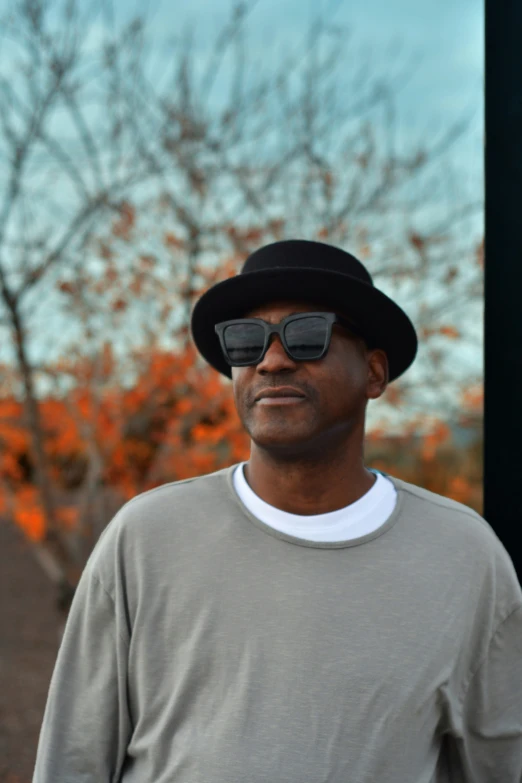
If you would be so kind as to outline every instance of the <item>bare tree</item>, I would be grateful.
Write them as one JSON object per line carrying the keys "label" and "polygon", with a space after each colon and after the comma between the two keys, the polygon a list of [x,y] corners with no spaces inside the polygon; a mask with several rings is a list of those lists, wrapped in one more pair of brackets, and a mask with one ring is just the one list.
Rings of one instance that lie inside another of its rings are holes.
{"label": "bare tree", "polygon": [[[65,318],[53,321],[49,350],[60,353],[67,345],[96,363],[108,334],[130,357],[134,346],[165,334],[174,347],[179,336],[188,341],[188,322],[196,293],[219,276],[223,261],[237,270],[249,251],[265,240],[299,237],[323,239],[346,247],[365,259],[377,283],[388,289],[408,287],[426,340],[452,339],[449,330],[461,302],[480,298],[481,274],[476,264],[469,275],[461,270],[473,247],[456,247],[462,221],[480,211],[481,204],[464,193],[444,191],[444,163],[453,144],[468,130],[469,114],[435,138],[401,141],[395,96],[414,65],[403,55],[377,63],[352,45],[347,32],[319,17],[300,46],[271,51],[261,61],[249,56],[245,33],[253,4],[237,3],[202,67],[191,30],[185,29],[161,60],[161,79],[154,73],[149,61],[151,42],[145,24],[136,20],[115,37],[92,15],[82,18],[74,2],[64,6],[58,22],[49,22],[54,0],[16,0],[8,23],[10,55],[0,81],[1,152],[6,184],[0,214],[0,285],[5,317],[21,379],[47,533],[40,556],[50,575],[63,585],[75,583],[74,569],[85,556],[85,547],[67,547],[55,521],[34,372],[45,373],[48,357],[30,358],[35,330],[41,345],[51,310],[64,312],[63,297],[69,303]],[[79,422],[88,448],[81,521],[88,550],[93,541],[92,500],[98,491],[105,456],[87,422]],[[149,295],[132,295],[132,286],[148,261]],[[120,299],[105,281],[112,273],[123,285]],[[432,299],[426,293],[443,285],[444,296]],[[103,381],[89,378],[96,399]],[[71,325],[70,339],[63,335],[63,324]]]}
{"label": "bare tree", "polygon": [[135,110],[152,129],[161,118],[154,149],[150,148],[151,165],[161,173],[161,196],[151,204],[150,220],[173,238],[172,247],[162,250],[174,285],[183,302],[185,325],[203,279],[197,274],[224,259],[235,259],[237,269],[249,251],[263,240],[299,237],[332,241],[362,256],[378,285],[401,301],[414,318],[424,343],[419,363],[399,386],[412,411],[434,406],[436,394],[449,416],[459,408],[458,384],[476,381],[480,370],[475,359],[481,338],[478,326],[482,294],[482,269],[476,258],[480,237],[482,189],[462,185],[462,171],[453,171],[452,150],[475,130],[478,111],[464,107],[458,121],[417,137],[404,131],[397,108],[397,97],[417,63],[401,51],[376,61],[373,53],[355,45],[348,32],[319,16],[300,45],[278,52],[276,41],[261,63],[247,56],[246,30],[250,6],[240,3],[219,35],[204,67],[197,67],[193,39],[188,33],[172,45],[172,64],[161,85],[147,80],[145,67],[139,71],[143,80],[134,94]]}
{"label": "bare tree", "polygon": [[35,311],[49,294],[49,283],[60,269],[82,258],[94,225],[99,226],[107,216],[122,212],[124,196],[151,177],[149,164],[139,155],[125,106],[132,91],[132,75],[127,68],[141,27],[136,19],[119,34],[110,35],[99,25],[92,7],[83,12],[74,0],[61,4],[52,0],[15,0],[3,22],[0,67],[0,166],[2,187],[0,193],[0,293],[4,324],[11,338],[12,353],[22,380],[27,426],[31,434],[34,472],[46,521],[46,537],[37,553],[44,567],[66,597],[75,578],[75,563],[57,531],[52,492],[46,465],[43,424],[40,416],[30,349]]}

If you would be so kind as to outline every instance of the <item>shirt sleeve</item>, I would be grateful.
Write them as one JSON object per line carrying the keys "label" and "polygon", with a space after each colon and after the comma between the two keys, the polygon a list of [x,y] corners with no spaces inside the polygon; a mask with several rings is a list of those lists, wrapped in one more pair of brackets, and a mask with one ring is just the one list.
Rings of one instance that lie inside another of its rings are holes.
{"label": "shirt sleeve", "polygon": [[128,640],[116,616],[114,601],[92,570],[86,567],[79,582],[71,607],[51,680],[38,746],[33,783],[112,783],[119,780],[131,731],[131,723],[127,697],[127,678]]}
{"label": "shirt sleeve", "polygon": [[518,606],[501,622],[491,640],[486,654],[471,677],[464,694],[462,705],[460,731],[450,741],[450,755],[451,779],[463,783],[492,783],[497,780],[506,783],[522,783],[522,606]]}

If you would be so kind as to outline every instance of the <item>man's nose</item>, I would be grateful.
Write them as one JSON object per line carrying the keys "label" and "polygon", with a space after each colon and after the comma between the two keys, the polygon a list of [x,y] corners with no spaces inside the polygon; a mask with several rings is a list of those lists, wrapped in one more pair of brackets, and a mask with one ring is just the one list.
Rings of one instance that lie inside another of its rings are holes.
{"label": "man's nose", "polygon": [[278,335],[272,335],[271,340],[265,355],[261,362],[259,362],[256,368],[258,372],[269,372],[274,373],[286,369],[291,370],[296,368],[296,362],[287,354],[281,341]]}

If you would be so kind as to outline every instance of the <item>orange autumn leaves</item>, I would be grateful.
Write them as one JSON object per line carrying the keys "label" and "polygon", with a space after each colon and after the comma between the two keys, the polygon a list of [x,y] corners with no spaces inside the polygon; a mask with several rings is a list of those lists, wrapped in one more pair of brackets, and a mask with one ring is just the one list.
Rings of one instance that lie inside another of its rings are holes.
{"label": "orange autumn leaves", "polygon": [[[12,514],[16,522],[30,541],[39,541],[43,539],[45,532],[45,520],[38,493],[36,488],[32,486],[21,486],[14,496]],[[56,509],[57,520],[62,530],[66,531],[75,527],[78,512],[76,507],[64,506]]]}
{"label": "orange autumn leaves", "polygon": [[[409,482],[467,505],[482,513],[483,490],[482,459],[483,440],[482,429],[483,397],[483,384],[478,384],[467,389],[462,393],[460,418],[450,427],[447,422],[420,415],[405,424],[398,435],[392,435],[382,428],[373,430],[368,434],[365,452],[367,464]],[[386,395],[393,389],[389,401],[394,405],[400,405],[402,398],[400,386],[388,388]]]}
{"label": "orange autumn leaves", "polygon": [[434,459],[437,453],[439,446],[449,441],[451,437],[451,429],[442,421],[434,424],[432,429],[422,438],[421,454],[424,460],[430,461]]}
{"label": "orange autumn leaves", "polygon": [[[242,429],[235,410],[230,388],[208,366],[198,366],[194,350],[190,347],[178,354],[162,350],[135,352],[135,381],[125,386],[122,381],[122,369],[107,343],[97,360],[62,361],[55,369],[57,376],[66,371],[69,381],[75,379],[75,386],[62,396],[47,396],[40,401],[50,479],[56,497],[68,496],[68,503],[60,502],[57,507],[57,520],[63,530],[73,529],[77,522],[78,510],[73,498],[79,498],[93,458],[100,468],[101,485],[113,489],[123,501],[141,492],[165,482],[180,480],[216,470],[248,457],[249,441]],[[11,515],[30,540],[40,540],[45,533],[43,517],[34,480],[29,437],[24,427],[23,405],[10,398],[0,399],[0,513]]]}
{"label": "orange autumn leaves", "polygon": [[451,325],[443,325],[436,327],[432,328],[424,327],[420,330],[420,336],[425,339],[431,337],[438,335],[443,336],[452,340],[457,340],[460,336],[460,331],[455,327]]}
{"label": "orange autumn leaves", "polygon": [[29,486],[23,486],[16,492],[14,502],[13,515],[17,523],[29,539],[33,541],[41,540],[45,532],[45,524],[43,512],[39,502],[39,498],[36,488]]}
{"label": "orange autumn leaves", "polygon": [[[132,384],[123,385],[121,370],[110,346],[106,344],[102,349],[103,384],[96,386],[100,378],[86,359],[66,364],[69,379],[76,377],[76,386],[61,397],[49,395],[40,401],[50,478],[57,497],[67,496],[57,504],[57,522],[64,532],[73,531],[78,523],[78,501],[93,455],[99,460],[101,485],[117,492],[122,502],[154,486],[207,473],[248,458],[249,440],[238,419],[230,385],[197,359],[194,349],[190,347],[175,355],[168,351],[136,352],[137,374]],[[367,454],[368,464],[479,509],[480,480],[476,455],[459,454],[457,463],[450,428],[443,421],[433,421],[429,427],[412,427],[399,438],[391,439],[379,431],[369,434]],[[23,406],[15,400],[6,397],[0,400],[0,513],[12,516],[30,540],[41,541],[45,532],[44,519],[34,483],[29,438],[25,429]],[[478,387],[465,391],[462,409],[480,414],[482,390]],[[57,373],[66,369],[62,361]],[[406,453],[411,461],[403,461]]]}
{"label": "orange autumn leaves", "polygon": [[[85,331],[66,356],[45,369],[57,390],[39,399],[49,480],[56,498],[56,518],[64,533],[84,525],[79,512],[83,490],[93,480],[97,491],[112,490],[122,502],[154,486],[211,472],[248,457],[250,444],[235,411],[230,384],[204,363],[190,344],[170,350],[160,348],[160,336],[187,337],[187,328],[168,324],[171,312],[209,286],[236,273],[245,253],[232,246],[220,267],[197,266],[194,281],[183,274],[167,285],[158,270],[158,257],[135,253],[131,241],[138,231],[135,211],[123,202],[110,234],[96,246],[104,267],[98,276],[85,273],[58,281],[57,288],[62,293],[67,312],[82,316]],[[44,518],[39,503],[23,406],[13,393],[0,397],[0,514],[11,515],[31,540],[40,540],[45,533]],[[408,442],[417,468],[408,474],[392,453],[385,469],[394,474],[467,503],[471,481],[461,470],[451,474],[438,457],[451,440],[448,428],[444,422],[433,422],[418,443]],[[127,349],[126,359],[119,358],[105,334],[121,335],[126,329],[112,316],[95,328],[99,313],[125,313],[129,302],[157,303],[159,316],[149,322],[150,347]],[[241,232],[226,228],[233,245],[261,241],[256,227]],[[185,247],[185,240],[168,231],[163,242],[173,258]],[[466,410],[475,410],[481,405],[480,389],[469,389],[463,403]],[[438,334],[451,340],[459,335],[451,325],[442,325],[423,337]],[[399,407],[404,403],[398,386],[387,389],[388,402]],[[129,246],[133,261],[128,263],[121,244]],[[98,350],[85,348],[98,339]],[[270,229],[275,234],[282,227],[274,224]]]}

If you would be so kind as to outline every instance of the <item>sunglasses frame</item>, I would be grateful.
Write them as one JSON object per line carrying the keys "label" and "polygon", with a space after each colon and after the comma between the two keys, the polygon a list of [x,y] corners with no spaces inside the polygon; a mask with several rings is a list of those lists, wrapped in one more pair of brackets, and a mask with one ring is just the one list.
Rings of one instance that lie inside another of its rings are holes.
{"label": "sunglasses frame", "polygon": [[[259,318],[248,318],[232,319],[216,324],[214,328],[219,339],[224,358],[231,367],[254,366],[258,364],[264,359],[270,343],[270,339],[273,334],[277,334],[288,356],[294,361],[316,361],[322,359],[326,354],[330,346],[333,325],[338,324],[351,332],[356,336],[363,337],[361,333],[348,319],[331,312],[302,312],[304,313],[293,314],[283,319],[277,324],[272,324]],[[320,355],[311,359],[303,359],[295,358],[290,351],[285,338],[284,331],[289,322],[310,317],[322,317],[327,323],[327,332],[325,346]],[[224,335],[225,330],[228,326],[243,323],[249,324],[256,323],[264,328],[264,345],[259,358],[239,363],[231,360],[226,349]]]}

